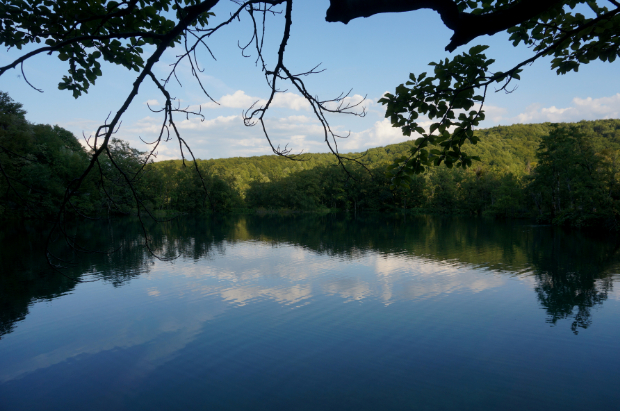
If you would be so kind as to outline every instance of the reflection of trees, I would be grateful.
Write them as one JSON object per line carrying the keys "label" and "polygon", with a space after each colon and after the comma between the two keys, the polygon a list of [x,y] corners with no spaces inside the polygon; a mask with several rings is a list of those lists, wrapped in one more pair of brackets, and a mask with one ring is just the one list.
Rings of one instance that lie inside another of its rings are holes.
{"label": "reflection of trees", "polygon": [[549,323],[555,324],[561,319],[573,318],[571,327],[576,334],[579,328],[587,328],[592,322],[591,308],[604,302],[612,288],[611,270],[619,261],[617,254],[619,243],[617,236],[593,236],[577,231],[568,232],[562,229],[546,226],[534,227],[518,222],[490,220],[474,220],[470,218],[436,217],[427,216],[389,219],[372,217],[344,218],[331,215],[322,216],[299,216],[290,218],[292,222],[283,224],[280,216],[268,216],[248,221],[249,231],[271,241],[284,241],[312,249],[316,252],[353,258],[355,253],[363,253],[367,250],[384,253],[397,253],[402,252],[439,261],[451,260],[488,269],[513,272],[533,272],[536,280],[535,289],[541,304],[547,311]]}
{"label": "reflection of trees", "polygon": [[43,257],[44,245],[35,232],[24,229],[4,226],[0,240],[0,264],[2,268],[0,276],[0,337],[12,331],[16,322],[23,320],[28,313],[29,305],[37,301],[53,299],[71,290],[76,282],[58,275],[49,275],[46,271],[46,266]]}
{"label": "reflection of trees", "polygon": [[[23,320],[28,313],[28,306],[38,301],[51,300],[75,289],[76,283],[72,278],[87,279],[99,279],[118,287],[149,270],[152,257],[144,250],[141,226],[129,218],[109,221],[103,220],[80,224],[71,234],[76,236],[78,244],[90,250],[118,250],[109,254],[91,254],[75,256],[68,248],[53,250],[55,254],[66,260],[72,260],[76,263],[66,268],[63,276],[50,270],[44,258],[45,240],[40,234],[45,228],[5,227],[0,238],[0,265],[2,269],[0,276],[0,337],[12,331],[16,322]],[[232,225],[231,220],[223,218],[207,219],[187,219],[161,224],[146,224],[155,250],[163,256],[184,255],[198,259],[208,256],[212,249],[221,251],[222,243]]]}
{"label": "reflection of trees", "polygon": [[400,253],[442,261],[447,260],[455,260],[468,264],[490,268],[517,271],[527,266],[528,262],[527,250],[532,240],[530,234],[514,228],[515,223],[480,219],[429,216],[389,218],[384,215],[358,215],[358,217],[329,214],[323,216],[302,214],[285,217],[277,215],[268,215],[247,220],[248,231],[253,235],[267,241],[288,243],[308,248],[316,252],[348,258],[370,251],[387,254]]}
{"label": "reflection of trees", "polygon": [[[550,227],[532,227],[519,223],[466,218],[417,217],[397,218],[358,214],[357,218],[340,215],[295,214],[286,216],[268,214],[261,216],[245,216],[185,217],[161,224],[151,224],[147,226],[154,250],[160,255],[202,259],[225,252],[226,243],[251,240],[258,240],[274,244],[284,243],[303,247],[317,253],[349,259],[371,252],[385,254],[404,254],[439,261],[449,260],[482,268],[514,273],[533,272],[539,301],[547,311],[550,323],[554,324],[561,319],[572,318],[574,332],[591,324],[591,308],[602,303],[612,289],[611,269],[617,261],[618,240],[614,238],[594,238],[578,233],[569,233]],[[0,277],[0,336],[12,331],[15,323],[25,318],[30,304],[37,301],[54,299],[75,288],[75,281],[49,271],[42,256],[41,230],[5,229],[0,240],[0,264],[3,268]],[[80,225],[74,233],[84,247],[92,249],[119,249],[115,253],[78,256],[76,265],[65,270],[67,277],[95,278],[119,287],[148,270],[153,259],[142,246],[143,238],[140,225],[128,218],[104,222],[100,221]],[[68,250],[55,250],[60,256],[72,257]]]}
{"label": "reflection of trees", "polygon": [[540,302],[547,310],[549,316],[548,322],[555,325],[559,319],[573,318],[571,328],[576,335],[579,328],[587,328],[592,322],[591,308],[600,304],[607,299],[608,292],[612,289],[612,282],[609,277],[598,281],[594,276],[571,272],[561,274],[545,272],[537,275],[538,284],[536,290]]}
{"label": "reflection of trees", "polygon": [[591,309],[606,300],[613,284],[609,269],[617,262],[618,239],[613,237],[590,237],[579,232],[568,233],[560,229],[548,229],[538,237],[532,250],[532,261],[534,265],[537,285],[536,290],[540,302],[547,311],[549,323],[555,324],[562,319],[573,318],[571,328],[575,334],[591,325],[592,319]]}

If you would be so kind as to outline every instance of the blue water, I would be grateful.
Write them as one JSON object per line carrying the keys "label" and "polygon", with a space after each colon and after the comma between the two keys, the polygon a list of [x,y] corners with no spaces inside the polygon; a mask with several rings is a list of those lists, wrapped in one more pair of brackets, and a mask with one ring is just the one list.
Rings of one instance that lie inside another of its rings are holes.
{"label": "blue water", "polygon": [[[224,219],[188,219],[150,228],[159,254],[179,256],[171,261],[158,261],[139,246],[141,239],[134,221],[87,229],[84,240],[103,237],[126,248],[112,256],[76,256],[77,265],[64,273],[94,282],[75,283],[65,277],[41,271],[32,242],[6,235],[2,264],[9,268],[2,274],[2,336],[0,340],[0,409],[5,410],[354,410],[616,410],[620,401],[620,293],[613,287],[620,278],[615,239],[522,224],[465,219],[322,216],[243,216]],[[20,246],[26,262],[16,263]]]}

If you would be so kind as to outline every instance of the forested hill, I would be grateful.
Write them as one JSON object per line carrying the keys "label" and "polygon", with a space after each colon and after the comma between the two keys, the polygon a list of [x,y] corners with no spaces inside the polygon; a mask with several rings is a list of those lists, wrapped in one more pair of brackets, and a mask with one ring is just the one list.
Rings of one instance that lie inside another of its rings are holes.
{"label": "forested hill", "polygon": [[[473,166],[495,166],[518,173],[525,170],[527,166],[536,162],[536,152],[543,136],[548,135],[553,123],[521,124],[509,126],[500,126],[476,131],[476,135],[482,138],[477,145],[467,144],[463,149],[469,154],[479,156],[482,161]],[[236,157],[221,159],[198,160],[200,164],[208,167],[221,176],[236,177],[244,182],[273,180],[287,176],[297,171],[307,170],[322,166],[332,165],[337,162],[331,153],[302,154],[294,161],[274,155],[247,157]],[[345,154],[349,157],[359,158],[362,163],[374,167],[391,163],[393,159],[407,154],[409,149],[414,145],[413,140],[381,147],[372,148],[364,152]],[[577,123],[580,127],[586,127],[608,136],[618,131],[620,127],[620,120],[600,120]],[[171,163],[177,166],[181,164],[181,160],[172,160],[156,163],[161,166]]]}
{"label": "forested hill", "polygon": [[[507,126],[499,126],[487,129],[476,130],[475,135],[480,137],[480,141],[475,145],[467,143],[462,149],[469,154],[480,157],[482,161],[472,167],[480,166],[497,167],[517,173],[523,172],[537,162],[536,154],[543,136],[547,136],[554,127],[554,123],[541,123],[537,124],[518,124]],[[620,148],[620,120],[613,119],[609,120],[583,121],[571,124],[583,132],[593,136],[595,145],[598,150],[602,150],[606,146]],[[371,162],[390,161],[392,158],[406,154],[407,150],[414,145],[412,141],[385,146],[368,150],[368,156]],[[561,126],[568,126],[568,123],[560,123]]]}
{"label": "forested hill", "polygon": [[[437,167],[412,178],[408,188],[391,189],[383,170],[396,158],[407,154],[412,141],[372,149],[351,155],[360,159],[371,173],[354,163],[347,163],[348,174],[338,167],[332,154],[304,154],[298,162],[276,156],[199,160],[200,167],[215,181],[230,190],[226,196],[212,198],[210,202],[218,207],[230,209],[238,207],[276,209],[311,210],[323,208],[352,210],[401,211],[482,214],[510,217],[535,217],[539,220],[581,226],[602,224],[608,227],[616,227],[620,194],[619,174],[620,134],[620,120],[598,120],[567,124],[539,124],[502,126],[476,131],[481,141],[476,145],[466,145],[463,150],[482,159],[467,170]],[[164,191],[179,194],[170,196],[168,205],[176,210],[191,211],[197,202],[186,201],[193,196],[182,188],[182,169],[180,160],[153,164],[153,169],[167,174],[179,172],[175,188],[169,187]]]}
{"label": "forested hill", "polygon": [[[473,167],[497,168],[516,173],[528,172],[537,161],[536,154],[543,136],[549,135],[550,130],[554,128],[554,123],[541,123],[539,124],[518,124],[478,130],[474,133],[481,139],[476,145],[466,144],[463,149],[467,154],[481,157],[481,162],[474,163]],[[241,181],[272,180],[284,177],[296,171],[312,169],[316,167],[335,164],[335,157],[329,153],[305,154],[299,157],[300,161],[295,162],[275,155],[204,160],[198,161],[215,171],[218,175],[231,177],[235,176]],[[593,136],[595,145],[600,150],[606,146],[620,148],[620,120],[597,120],[571,123],[583,132]],[[414,145],[413,140],[402,143],[373,148],[361,153],[351,153],[346,156],[360,158],[361,162],[372,167],[387,165],[396,157],[407,155],[409,149]],[[172,160],[171,163],[180,164],[181,160]],[[568,123],[560,123],[561,126],[568,126]],[[165,161],[157,164],[163,165]]]}
{"label": "forested hill", "polygon": [[[476,131],[481,141],[476,145],[465,145],[464,151],[482,159],[466,170],[458,168],[434,167],[422,174],[412,176],[407,186],[393,187],[384,170],[396,158],[408,154],[412,141],[373,149],[349,156],[358,158],[364,166],[348,161],[345,172],[332,154],[304,154],[296,161],[276,156],[197,160],[200,175],[192,162],[184,166],[180,160],[151,163],[143,167],[146,155],[120,140],[112,139],[108,148],[111,157],[100,157],[97,165],[67,203],[66,216],[90,216],[122,214],[227,212],[237,210],[331,210],[465,214],[510,217],[530,217],[562,225],[620,227],[620,120],[598,120],[567,124],[537,124],[504,126]],[[0,93],[0,220],[29,218],[46,219],[57,214],[67,186],[89,165],[89,155],[71,133],[57,126],[35,125],[26,120],[25,111],[5,93]]]}
{"label": "forested hill", "polygon": [[[474,133],[482,139],[475,145],[468,144],[462,149],[469,154],[479,156],[483,162],[477,165],[499,166],[515,172],[523,171],[527,165],[536,161],[536,153],[542,136],[549,134],[551,123],[541,124],[520,124],[509,126],[500,126],[487,129],[478,130]],[[390,145],[368,150],[368,156],[372,162],[383,161],[389,161],[393,158],[407,154],[407,150],[414,145],[413,140],[402,143]],[[590,125],[595,122],[582,122]]]}

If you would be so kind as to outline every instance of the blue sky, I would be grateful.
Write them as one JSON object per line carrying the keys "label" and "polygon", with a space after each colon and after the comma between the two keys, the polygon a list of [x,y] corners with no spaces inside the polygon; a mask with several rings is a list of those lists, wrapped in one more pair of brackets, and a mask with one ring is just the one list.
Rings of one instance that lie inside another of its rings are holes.
{"label": "blue sky", "polygon": [[[429,69],[428,62],[451,56],[443,50],[451,35],[434,12],[426,11],[380,15],[352,21],[348,25],[325,22],[324,18],[329,2],[325,0],[298,0],[294,3],[292,32],[285,59],[292,72],[304,72],[321,62],[325,72],[306,78],[311,93],[322,98],[329,98],[352,89],[352,95],[367,96],[368,115],[363,119],[343,115],[330,117],[331,124],[342,133],[351,132],[349,139],[340,141],[341,152],[362,151],[368,148],[404,141],[404,137],[384,119],[382,106],[376,103],[383,93],[406,81],[410,71],[418,74]],[[180,129],[198,158],[214,158],[271,154],[269,147],[259,127],[245,127],[239,114],[254,101],[268,97],[269,90],[260,71],[255,65],[255,52],[250,59],[242,57],[236,43],[249,40],[250,19],[244,15],[240,22],[235,22],[210,39],[209,44],[217,59],[213,61],[204,50],[199,58],[205,70],[200,77],[209,92],[221,105],[210,104],[184,65],[178,74],[183,86],[174,85],[170,92],[185,105],[202,105],[206,120],[179,121]],[[579,72],[560,76],[550,70],[549,59],[539,61],[525,70],[518,88],[512,94],[492,93],[487,100],[487,118],[481,127],[507,124],[552,121],[573,121],[620,117],[620,80],[617,74],[618,64],[596,62],[582,67]],[[56,56],[40,55],[26,63],[24,68],[29,80],[45,92],[40,94],[28,86],[19,76],[20,72],[13,70],[0,77],[0,90],[7,91],[16,101],[23,102],[31,122],[57,124],[70,130],[78,136],[91,134],[110,112],[115,112],[125,99],[136,74],[111,65],[103,66],[104,75],[88,93],[75,101],[69,92],[57,90],[57,84],[67,67]],[[298,151],[323,152],[327,150],[317,123],[299,95],[291,91],[279,97],[278,106],[269,115],[268,126],[276,144],[286,145]],[[162,98],[151,84],[145,84],[124,118],[118,135],[139,149],[146,150],[139,138],[153,138],[162,119],[147,109],[146,101],[162,103]],[[505,32],[491,37],[480,38],[454,53],[458,53],[476,44],[489,44],[488,56],[497,60],[493,69],[501,72],[532,55],[527,47],[512,47]],[[267,62],[274,63],[283,25],[281,15],[268,18],[266,52]],[[213,24],[228,16],[234,3],[223,0],[214,8]],[[164,76],[177,51],[171,49],[156,67],[158,74]],[[159,150],[159,159],[178,158],[177,144],[169,144]],[[7,64],[24,51],[13,50],[0,54],[0,63]]]}

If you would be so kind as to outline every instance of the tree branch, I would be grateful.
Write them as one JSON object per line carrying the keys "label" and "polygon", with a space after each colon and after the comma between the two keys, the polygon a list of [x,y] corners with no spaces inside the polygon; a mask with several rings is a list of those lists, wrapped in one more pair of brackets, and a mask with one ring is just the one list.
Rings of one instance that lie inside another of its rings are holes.
{"label": "tree branch", "polygon": [[534,18],[543,12],[564,2],[563,0],[523,0],[516,2],[509,6],[491,13],[477,15],[464,12],[459,12],[455,1],[451,0],[331,0],[326,15],[326,21],[347,23],[355,18],[366,17],[381,13],[402,12],[413,11],[423,9],[429,9],[437,11],[446,27],[454,31],[450,43],[446,46],[446,50],[452,52],[458,47],[465,44],[482,35],[492,35]]}
{"label": "tree branch", "polygon": [[146,32],[130,32],[128,33],[116,33],[104,35],[99,35],[79,36],[58,43],[52,46],[47,46],[36,49],[20,57],[11,63],[0,68],[0,76],[10,69],[14,68],[19,64],[21,64],[28,59],[38,54],[46,52],[51,53],[71,44],[82,43],[86,41],[98,40],[125,39],[134,37],[143,38],[149,38],[161,40],[166,38],[166,35]]}
{"label": "tree branch", "polygon": [[166,33],[151,56],[147,60],[145,66],[136,79],[131,90],[120,109],[119,109],[109,125],[103,127],[106,131],[101,144],[94,152],[87,167],[81,176],[70,182],[65,192],[64,198],[59,208],[54,225],[50,231],[47,238],[47,259],[50,266],[54,267],[55,265],[52,260],[53,256],[50,254],[49,250],[55,231],[62,227],[65,209],[69,201],[74,195],[95,165],[98,161],[99,156],[105,152],[109,154],[108,145],[114,131],[121,118],[137,94],[140,87],[146,77],[150,75],[153,65],[158,62],[164,52],[174,40],[178,36],[185,31],[196,17],[200,14],[208,11],[217,4],[219,0],[207,0],[196,5],[185,8],[186,14],[178,23],[176,26]]}

